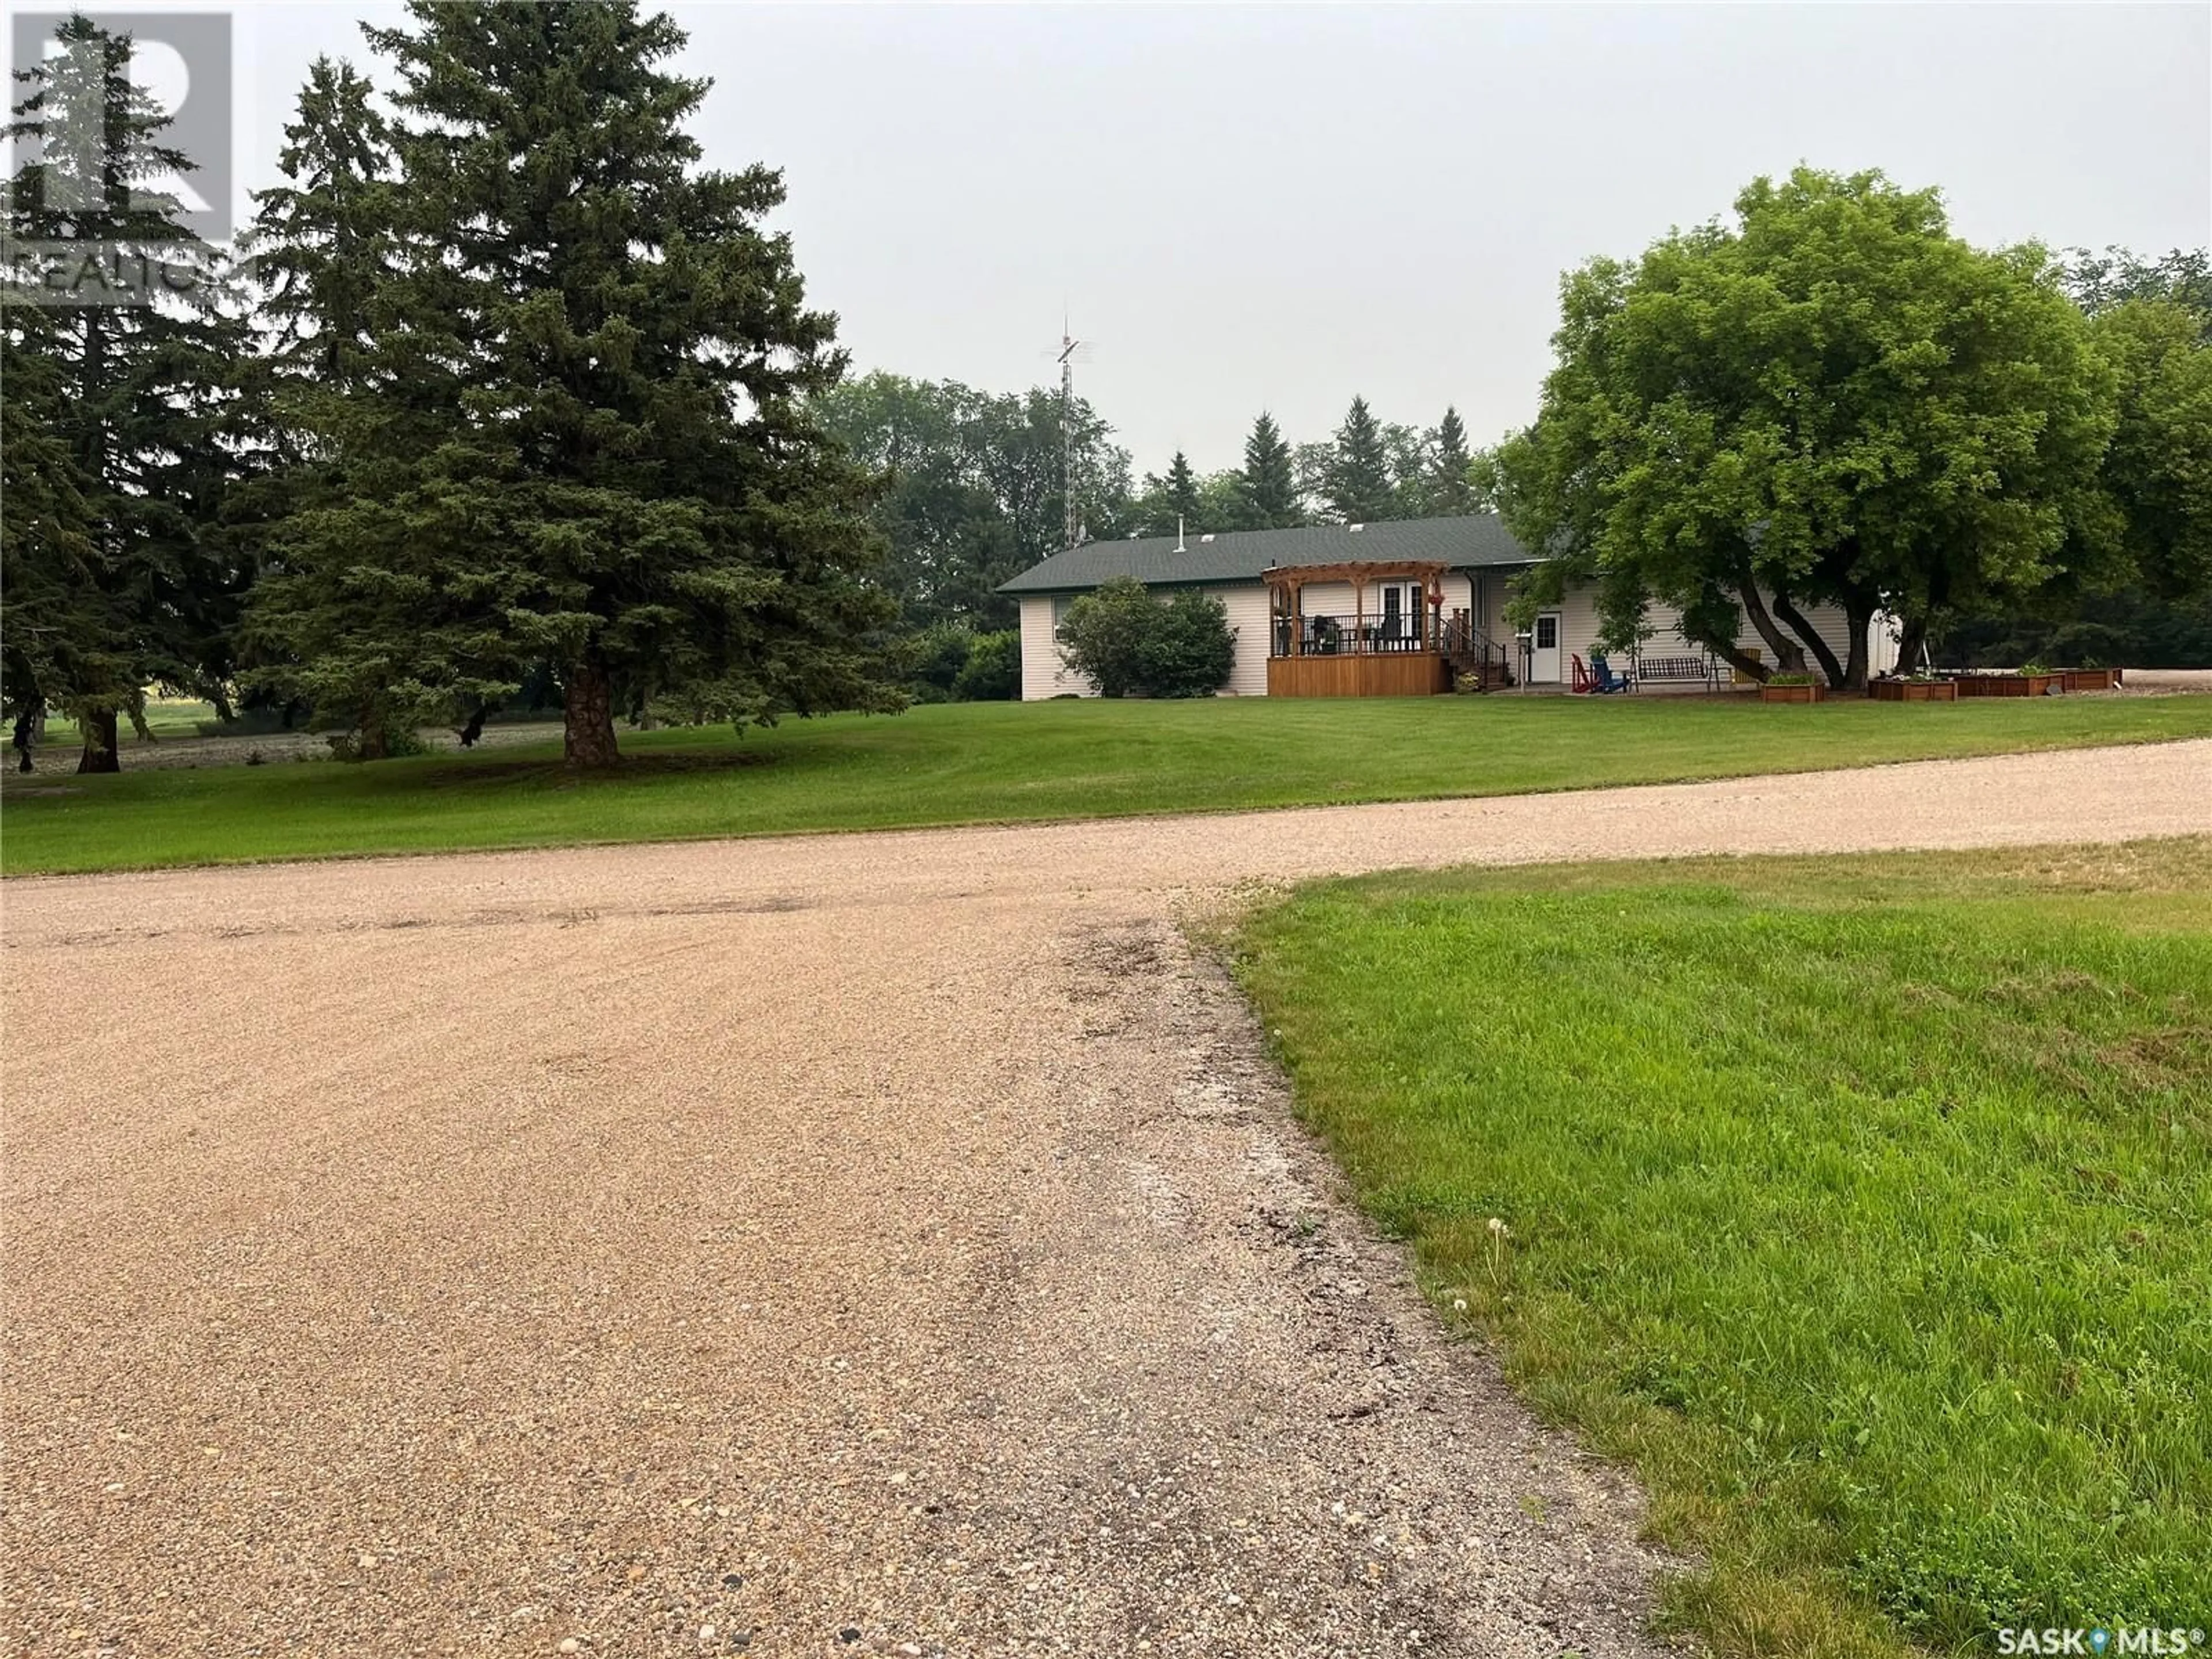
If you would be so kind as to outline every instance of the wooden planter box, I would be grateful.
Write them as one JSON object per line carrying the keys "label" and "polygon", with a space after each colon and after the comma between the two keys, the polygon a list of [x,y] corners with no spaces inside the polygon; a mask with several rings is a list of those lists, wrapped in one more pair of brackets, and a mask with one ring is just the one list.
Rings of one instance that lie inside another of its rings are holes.
{"label": "wooden planter box", "polygon": [[1814,703],[1826,701],[1827,689],[1823,684],[1815,683],[1808,684],[1789,684],[1785,685],[1761,684],[1759,690],[1760,702],[1765,702],[1790,703]]}
{"label": "wooden planter box", "polygon": [[2063,690],[2069,693],[2085,691],[2108,691],[2116,688],[2116,671],[2110,668],[2094,669],[2070,669],[2063,671],[2060,676],[2063,683]]}
{"label": "wooden planter box", "polygon": [[1898,702],[1954,702],[1959,695],[1957,684],[1952,681],[1878,679],[1869,682],[1869,693],[1875,700]]}
{"label": "wooden planter box", "polygon": [[2050,673],[2033,675],[2014,674],[1965,674],[1954,680],[1960,696],[2039,696],[2046,695],[2053,685],[2062,684],[2063,676]]}

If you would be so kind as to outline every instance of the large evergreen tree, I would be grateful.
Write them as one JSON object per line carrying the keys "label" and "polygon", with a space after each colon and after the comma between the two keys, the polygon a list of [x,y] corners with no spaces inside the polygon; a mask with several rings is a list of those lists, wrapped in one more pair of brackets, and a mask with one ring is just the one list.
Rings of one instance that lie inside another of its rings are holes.
{"label": "large evergreen tree", "polygon": [[1472,459],[1468,446],[1465,427],[1455,407],[1449,405],[1441,422],[1430,436],[1426,506],[1429,513],[1438,515],[1463,515],[1480,511],[1480,497],[1470,476]]}
{"label": "large evergreen tree", "polygon": [[1395,483],[1389,446],[1383,431],[1363,397],[1355,397],[1344,422],[1336,434],[1324,481],[1324,499],[1332,514],[1347,522],[1375,522],[1392,516]]}
{"label": "large evergreen tree", "polygon": [[125,606],[103,578],[99,527],[90,503],[99,492],[63,438],[64,389],[58,357],[49,351],[36,326],[46,313],[25,309],[0,336],[0,596],[4,596],[4,626],[0,626],[0,711],[21,736],[21,769],[32,769],[28,735],[50,702],[76,702],[94,691],[119,699],[133,684],[137,666]]}
{"label": "large evergreen tree", "polygon": [[[477,648],[482,629],[461,605],[441,603],[434,573],[408,568],[424,555],[426,538],[412,544],[382,499],[414,500],[421,470],[438,468],[461,388],[459,350],[439,351],[439,337],[407,313],[405,214],[391,131],[356,71],[325,58],[313,64],[278,160],[286,184],[256,193],[257,219],[247,238],[272,337],[266,360],[281,465],[257,494],[267,517],[265,565],[247,629],[253,681],[283,699],[312,705],[318,724],[349,732],[360,758],[383,758],[408,729],[452,712],[453,702],[499,696],[510,671],[500,650]],[[380,544],[357,541],[371,515],[380,524]]]}
{"label": "large evergreen tree", "polygon": [[1242,528],[1264,529],[1295,526],[1303,520],[1291,450],[1269,412],[1263,411],[1256,419],[1244,445],[1244,461],[1239,477],[1243,510]]}
{"label": "large evergreen tree", "polygon": [[216,252],[184,224],[180,204],[153,186],[192,171],[192,160],[163,140],[168,119],[130,79],[131,41],[77,15],[57,28],[60,50],[20,75],[27,88],[7,131],[39,147],[8,184],[4,213],[12,240],[91,250],[91,262],[71,269],[157,273],[143,284],[108,283],[92,302],[56,306],[19,291],[2,307],[10,402],[6,615],[9,705],[19,714],[56,703],[74,714],[84,736],[80,771],[117,770],[118,714],[137,715],[145,685],[208,691],[210,662],[224,658],[240,579],[213,516],[239,466],[240,365],[246,355],[244,322],[223,303]]}
{"label": "large evergreen tree", "polygon": [[313,445],[331,483],[274,540],[287,577],[266,585],[261,619],[271,635],[350,635],[359,653],[383,655],[400,705],[479,697],[550,660],[563,683],[568,759],[591,768],[616,760],[615,709],[659,703],[689,717],[767,722],[783,714],[897,705],[880,638],[892,607],[864,578],[875,549],[866,476],[817,422],[808,402],[843,372],[830,315],[806,309],[787,240],[761,227],[784,192],[774,171],[708,172],[685,126],[708,88],[659,67],[684,44],[678,27],[623,0],[537,7],[410,0],[411,26],[367,33],[400,73],[392,137],[400,187],[385,194],[395,259],[365,298],[372,325],[362,384],[313,408]]}

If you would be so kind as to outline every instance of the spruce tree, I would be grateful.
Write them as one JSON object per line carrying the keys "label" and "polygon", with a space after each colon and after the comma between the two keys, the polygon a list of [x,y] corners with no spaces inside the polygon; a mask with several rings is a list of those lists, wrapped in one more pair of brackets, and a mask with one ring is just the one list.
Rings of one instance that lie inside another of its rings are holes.
{"label": "spruce tree", "polygon": [[1430,478],[1426,494],[1427,511],[1438,515],[1463,515],[1479,511],[1479,496],[1468,476],[1471,461],[1464,425],[1454,407],[1449,406],[1441,422],[1430,436]]}
{"label": "spruce tree", "polygon": [[1394,491],[1389,452],[1382,429],[1363,398],[1355,397],[1343,425],[1338,429],[1325,478],[1325,500],[1334,514],[1346,522],[1360,523],[1381,520],[1391,516]]}
{"label": "spruce tree", "polygon": [[381,759],[415,726],[458,714],[456,704],[497,698],[509,690],[500,651],[482,649],[480,619],[439,593],[434,572],[409,567],[425,554],[433,535],[419,518],[412,544],[400,523],[463,466],[471,445],[451,428],[465,387],[450,354],[406,307],[405,229],[391,131],[371,101],[369,84],[349,65],[322,58],[313,65],[278,160],[286,184],[256,193],[257,219],[247,238],[272,335],[266,360],[282,465],[261,492],[266,513],[264,567],[249,615],[250,680],[283,701],[309,703],[318,726],[348,732],[358,758]]}
{"label": "spruce tree", "polygon": [[25,307],[0,337],[0,593],[4,596],[4,628],[0,628],[0,712],[15,728],[22,771],[32,770],[30,736],[50,702],[75,702],[92,690],[122,696],[133,683],[136,663],[125,608],[102,578],[98,526],[90,503],[99,492],[63,438],[64,388],[58,356],[48,350],[37,326],[46,313]]}
{"label": "spruce tree", "polygon": [[1139,527],[1150,536],[1173,536],[1180,528],[1188,535],[1229,526],[1211,523],[1200,481],[1183,452],[1177,450],[1165,475],[1146,473],[1138,509]]}
{"label": "spruce tree", "polygon": [[205,692],[210,657],[222,655],[240,582],[212,520],[238,466],[239,381],[247,337],[241,317],[225,307],[216,253],[184,224],[180,204],[150,186],[192,170],[192,161],[162,139],[169,118],[130,79],[131,40],[75,15],[55,31],[61,50],[19,76],[27,85],[7,133],[40,146],[7,185],[8,234],[18,243],[75,246],[112,272],[158,273],[130,292],[113,282],[95,302],[55,306],[18,292],[0,307],[11,399],[21,398],[9,438],[27,447],[10,466],[6,514],[11,570],[0,632],[27,642],[10,649],[9,704],[20,713],[54,703],[74,715],[84,737],[79,771],[117,771],[118,714],[139,718],[146,684]]}
{"label": "spruce tree", "polygon": [[882,638],[893,607],[865,578],[878,543],[866,519],[870,482],[817,423],[808,402],[842,374],[831,315],[807,309],[787,239],[761,228],[785,192],[775,171],[708,172],[685,126],[708,86],[661,69],[685,37],[666,16],[641,17],[630,0],[548,6],[473,6],[410,0],[410,26],[366,32],[400,73],[392,135],[400,186],[388,194],[396,266],[374,285],[367,384],[319,411],[314,438],[345,487],[302,512],[279,546],[293,579],[274,585],[264,623],[277,635],[312,611],[386,659],[401,703],[479,698],[550,660],[563,684],[567,758],[582,768],[613,763],[617,707],[746,723],[838,708],[897,707]]}
{"label": "spruce tree", "polygon": [[1264,529],[1295,526],[1303,520],[1291,448],[1269,413],[1263,411],[1256,419],[1244,445],[1244,464],[1240,474],[1240,490],[1243,510],[1243,528]]}
{"label": "spruce tree", "polygon": [[288,184],[256,192],[257,221],[246,240],[263,291],[261,312],[274,329],[270,354],[297,385],[346,392],[359,388],[374,365],[372,304],[394,273],[398,248],[395,162],[388,125],[370,101],[370,85],[349,64],[324,57],[314,61],[277,161]]}
{"label": "spruce tree", "polygon": [[1201,523],[1204,516],[1198,478],[1183,451],[1176,451],[1162,487],[1163,502],[1166,516],[1194,533],[1213,527]]}

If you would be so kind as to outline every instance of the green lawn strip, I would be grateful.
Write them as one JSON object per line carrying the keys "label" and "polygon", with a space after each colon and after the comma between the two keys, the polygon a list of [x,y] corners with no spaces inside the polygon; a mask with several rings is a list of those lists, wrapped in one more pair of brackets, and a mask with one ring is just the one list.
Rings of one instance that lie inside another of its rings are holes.
{"label": "green lawn strip", "polygon": [[[215,705],[201,700],[150,700],[143,712],[153,741],[203,736],[201,726],[217,723]],[[64,750],[73,752],[82,739],[77,727],[67,715],[56,713],[48,718],[41,754],[58,758]],[[127,714],[118,720],[118,742],[125,751],[149,740],[141,738]]]}
{"label": "green lawn strip", "polygon": [[724,727],[625,734],[626,766],[611,776],[574,778],[550,744],[350,766],[324,761],[196,769],[137,768],[112,776],[74,777],[66,755],[47,749],[38,775],[12,780],[0,800],[0,866],[10,873],[121,869],[230,861],[1084,817],[1516,793],[1844,767],[1879,762],[2212,736],[2212,697],[1985,700],[1955,705],[1836,704],[1800,707],[1650,698],[1604,701],[1499,697],[1356,701],[1223,700],[933,706],[892,717],[833,716],[737,736]]}
{"label": "green lawn strip", "polygon": [[1438,1304],[1498,1341],[1509,1376],[1541,1411],[1637,1468],[1652,1496],[1652,1531],[1700,1563],[1667,1590],[1663,1618],[1730,1656],[1990,1651],[1997,1626],[2205,1626],[2212,1607],[2212,838],[2101,849],[1621,865],[1319,884],[1248,920],[1231,941],[1241,975],[1289,1066],[1297,1100],[1377,1220],[1407,1241]]}

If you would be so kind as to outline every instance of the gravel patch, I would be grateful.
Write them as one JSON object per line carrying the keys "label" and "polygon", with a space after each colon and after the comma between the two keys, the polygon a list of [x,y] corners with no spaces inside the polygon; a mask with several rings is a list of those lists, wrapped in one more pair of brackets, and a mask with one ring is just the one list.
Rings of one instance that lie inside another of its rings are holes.
{"label": "gravel patch", "polygon": [[1476,1345],[1450,1340],[1305,1139],[1243,1005],[1176,922],[1253,884],[1334,871],[1475,860],[2108,840],[2204,828],[2212,744],[2191,743],[1578,794],[1145,821],[21,880],[5,883],[8,1350],[0,1652],[120,1655],[866,1653],[1639,1656],[1655,1574],[1630,1486],[1530,1421]]}

